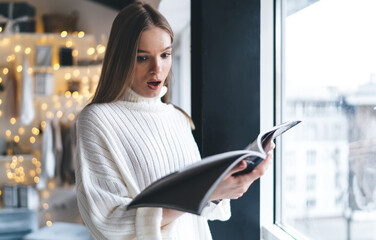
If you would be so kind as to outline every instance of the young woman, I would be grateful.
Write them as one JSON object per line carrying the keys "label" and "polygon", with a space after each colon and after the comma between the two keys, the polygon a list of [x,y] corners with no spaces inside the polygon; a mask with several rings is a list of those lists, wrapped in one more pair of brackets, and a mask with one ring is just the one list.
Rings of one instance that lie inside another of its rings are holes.
{"label": "young woman", "polygon": [[162,15],[148,5],[140,3],[134,3],[122,10],[114,20],[110,35],[100,80],[92,102],[81,112],[78,122],[78,165],[76,171],[76,179],[77,193],[80,212],[94,239],[161,239],[198,240],[212,239],[207,220],[226,220],[231,216],[229,200],[239,198],[255,180],[261,176],[271,161],[271,155],[251,173],[237,177],[230,176],[235,172],[245,169],[245,161],[238,165],[223,181],[211,197],[210,201],[223,200],[209,203],[202,216],[198,216],[169,209],[155,208],[141,208],[126,211],[127,204],[142,190],[156,180],[201,159],[197,146],[192,135],[190,118],[180,110],[168,103],[168,89],[172,60],[171,56],[173,36],[170,26]]}

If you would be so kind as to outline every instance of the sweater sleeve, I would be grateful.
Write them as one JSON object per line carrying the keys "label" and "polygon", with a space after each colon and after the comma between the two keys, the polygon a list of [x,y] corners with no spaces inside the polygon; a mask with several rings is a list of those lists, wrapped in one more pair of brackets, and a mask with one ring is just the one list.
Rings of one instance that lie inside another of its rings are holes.
{"label": "sweater sleeve", "polygon": [[77,137],[78,142],[77,149],[77,157],[76,180],[78,205],[82,217],[85,223],[88,227],[94,239],[161,239],[161,232],[162,208],[140,208],[136,210],[125,210],[131,200],[139,191],[138,187],[130,177],[120,173],[118,165],[116,161],[117,156],[111,147],[105,132],[100,126],[99,120],[95,120],[94,114],[88,114],[86,110],[79,115]]}
{"label": "sweater sleeve", "polygon": [[231,216],[230,200],[228,199],[224,199],[219,203],[217,204],[210,202],[209,205],[204,208],[201,214],[201,216],[205,217],[209,220],[214,220],[227,221]]}

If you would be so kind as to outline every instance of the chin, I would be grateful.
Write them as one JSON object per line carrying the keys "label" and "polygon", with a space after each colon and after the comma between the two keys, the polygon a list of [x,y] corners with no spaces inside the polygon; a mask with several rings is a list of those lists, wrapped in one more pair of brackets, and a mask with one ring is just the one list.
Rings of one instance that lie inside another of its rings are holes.
{"label": "chin", "polygon": [[159,96],[159,95],[161,91],[162,90],[156,90],[158,91],[147,92],[144,94],[143,95],[144,97],[149,98],[153,98]]}

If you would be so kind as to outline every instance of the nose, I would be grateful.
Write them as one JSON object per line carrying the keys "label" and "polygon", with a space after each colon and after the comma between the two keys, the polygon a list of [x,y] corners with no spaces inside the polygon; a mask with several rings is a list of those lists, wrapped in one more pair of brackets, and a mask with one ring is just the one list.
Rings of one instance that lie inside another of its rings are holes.
{"label": "nose", "polygon": [[154,75],[155,74],[159,74],[162,70],[162,63],[161,59],[160,59],[157,57],[153,59],[152,64],[150,69],[150,73]]}

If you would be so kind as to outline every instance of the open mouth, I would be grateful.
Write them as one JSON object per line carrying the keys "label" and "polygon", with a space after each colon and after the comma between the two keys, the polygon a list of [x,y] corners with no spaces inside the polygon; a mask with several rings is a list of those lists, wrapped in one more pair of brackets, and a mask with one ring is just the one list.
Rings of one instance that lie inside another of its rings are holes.
{"label": "open mouth", "polygon": [[162,81],[150,81],[152,82],[148,82],[148,84],[156,87],[157,86],[162,83],[160,82]]}
{"label": "open mouth", "polygon": [[161,83],[161,81],[151,81],[147,82],[148,86],[154,89],[155,88],[157,88]]}

